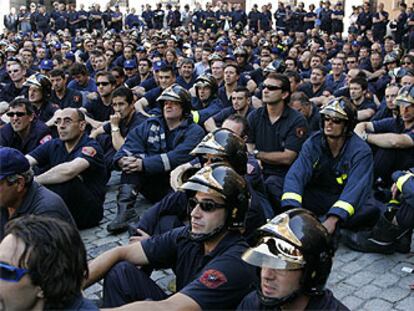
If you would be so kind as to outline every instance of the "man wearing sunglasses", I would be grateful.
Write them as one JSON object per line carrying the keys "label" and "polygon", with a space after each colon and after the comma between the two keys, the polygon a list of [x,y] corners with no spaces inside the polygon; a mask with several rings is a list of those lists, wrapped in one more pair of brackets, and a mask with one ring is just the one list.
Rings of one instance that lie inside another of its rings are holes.
{"label": "man wearing sunglasses", "polygon": [[[90,276],[85,284],[90,285],[105,277],[103,307],[115,307],[130,303],[129,308],[151,310],[157,309],[174,310],[234,309],[255,279],[254,270],[243,262],[240,257],[247,245],[241,237],[239,230],[244,227],[244,220],[248,204],[247,186],[243,178],[227,165],[218,163],[203,168],[182,185],[180,189],[194,194],[188,204],[188,215],[190,219],[190,225],[174,229],[163,234],[135,243],[113,249],[99,256],[90,263]],[[176,293],[168,297],[142,269],[135,267],[148,265],[150,263],[155,269],[170,267],[175,271],[177,277],[176,284],[177,289]]]}
{"label": "man wearing sunglasses", "polygon": [[369,146],[353,133],[356,122],[356,111],[348,99],[343,97],[333,99],[320,111],[321,117],[321,130],[309,138],[305,143],[298,157],[289,170],[285,179],[281,205],[284,210],[293,207],[302,207],[315,213],[318,217],[325,218],[323,224],[332,235],[339,224],[355,227],[369,223],[370,212],[375,212],[375,208],[369,209],[368,201],[371,192],[373,167],[373,158]]}
{"label": "man wearing sunglasses", "polygon": [[256,246],[247,250],[242,257],[244,261],[260,269],[260,286],[245,297],[238,307],[237,311],[246,310],[332,310],[345,311],[349,309],[336,299],[330,290],[324,288],[332,267],[334,251],[330,237],[327,231],[321,224],[315,215],[305,209],[292,209],[277,216],[259,229],[260,239]]}
{"label": "man wearing sunglasses", "polygon": [[0,146],[14,148],[19,150],[25,155],[34,149],[39,145],[44,143],[52,139],[49,128],[43,122],[36,118],[33,107],[27,99],[21,98],[17,98],[10,103],[8,110],[6,114],[10,122],[4,126],[0,128]]}
{"label": "man wearing sunglasses", "polygon": [[0,309],[5,310],[99,310],[96,306],[82,296],[81,287],[84,279],[88,274],[88,270],[85,247],[78,232],[75,227],[62,221],[48,217],[31,215],[15,219],[7,225],[5,238],[0,242]]}

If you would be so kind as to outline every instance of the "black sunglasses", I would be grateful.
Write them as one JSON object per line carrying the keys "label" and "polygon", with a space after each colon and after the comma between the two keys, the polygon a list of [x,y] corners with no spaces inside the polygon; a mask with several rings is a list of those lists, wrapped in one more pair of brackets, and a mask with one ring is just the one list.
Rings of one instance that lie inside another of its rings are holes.
{"label": "black sunglasses", "polygon": [[344,121],[343,120],[338,118],[326,116],[324,116],[324,120],[325,122],[329,122],[331,121],[335,124],[340,124]]}
{"label": "black sunglasses", "polygon": [[270,91],[282,90],[283,88],[284,87],[274,85],[270,85],[266,84],[263,83],[263,89],[267,89],[266,88]]}
{"label": "black sunglasses", "polygon": [[13,118],[15,116],[20,117],[22,117],[28,114],[24,112],[7,112],[6,115],[11,118]]}
{"label": "black sunglasses", "polygon": [[188,200],[188,207],[191,212],[198,204],[200,206],[201,210],[205,212],[209,212],[213,211],[218,208],[225,208],[225,206],[224,204],[220,204],[213,201],[209,200],[198,201],[197,199],[193,197]]}
{"label": "black sunglasses", "polygon": [[97,87],[98,86],[103,85],[101,86],[106,86],[110,84],[110,82],[96,82]]}

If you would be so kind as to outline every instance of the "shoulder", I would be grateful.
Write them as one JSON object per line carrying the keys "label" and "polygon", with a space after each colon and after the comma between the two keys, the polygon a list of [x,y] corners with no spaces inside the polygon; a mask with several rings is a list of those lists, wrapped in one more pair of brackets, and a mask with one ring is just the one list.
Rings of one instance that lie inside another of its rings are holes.
{"label": "shoulder", "polygon": [[245,296],[237,308],[237,310],[259,310],[260,308],[260,302],[256,291],[253,291],[251,292]]}
{"label": "shoulder", "polygon": [[347,311],[349,310],[346,306],[342,304],[339,300],[335,298],[333,294],[330,290],[326,289],[323,295],[311,297],[307,307],[307,310],[328,310]]}

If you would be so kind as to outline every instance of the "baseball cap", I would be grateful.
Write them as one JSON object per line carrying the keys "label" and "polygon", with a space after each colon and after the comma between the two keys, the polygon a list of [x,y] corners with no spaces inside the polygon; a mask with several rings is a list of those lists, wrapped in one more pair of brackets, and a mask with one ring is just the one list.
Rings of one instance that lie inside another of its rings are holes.
{"label": "baseball cap", "polygon": [[135,60],[125,60],[123,65],[124,69],[132,69],[137,68],[137,64],[136,64]]}
{"label": "baseball cap", "polygon": [[52,70],[53,68],[53,62],[51,60],[45,59],[43,60],[42,60],[39,67],[41,68],[39,69],[46,70]]}
{"label": "baseball cap", "polygon": [[167,66],[167,64],[163,61],[158,61],[154,63],[153,66],[153,70],[158,71],[166,68]]}
{"label": "baseball cap", "polygon": [[29,161],[25,157],[23,153],[16,149],[7,147],[0,147],[0,180],[12,175],[22,173],[28,171],[30,167]]}
{"label": "baseball cap", "polygon": [[70,61],[74,61],[76,60],[75,58],[75,54],[73,52],[69,51],[70,52],[66,52],[65,55],[65,59],[72,60]]}

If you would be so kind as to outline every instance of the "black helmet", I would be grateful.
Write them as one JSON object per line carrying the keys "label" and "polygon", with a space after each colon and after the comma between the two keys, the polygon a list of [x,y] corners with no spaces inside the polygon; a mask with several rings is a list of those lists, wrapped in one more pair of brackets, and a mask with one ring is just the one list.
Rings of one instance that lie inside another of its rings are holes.
{"label": "black helmet", "polygon": [[245,217],[248,206],[248,194],[247,185],[243,177],[238,174],[230,167],[226,164],[222,163],[215,163],[201,169],[179,188],[182,190],[192,191],[206,193],[214,195],[223,198],[225,202],[225,207],[227,211],[227,218],[225,224],[213,230],[212,232],[204,234],[196,234],[190,233],[193,240],[204,241],[213,238],[226,229],[232,230],[245,228]]}
{"label": "black helmet", "polygon": [[194,84],[197,92],[197,88],[203,86],[207,86],[211,88],[212,93],[211,97],[215,96],[217,94],[218,88],[218,84],[216,79],[210,74],[203,74],[196,79]]}
{"label": "black helmet", "polygon": [[[343,96],[341,97],[335,98],[329,101],[327,105],[323,106],[320,112],[322,116],[326,115],[332,117],[340,119],[345,120],[347,124],[345,135],[351,136],[353,132],[355,126],[357,122],[357,112],[356,110],[348,98]],[[321,117],[321,129],[325,128],[324,127],[324,121]]]}
{"label": "black helmet", "polygon": [[178,102],[180,103],[183,110],[183,115],[186,116],[190,115],[192,106],[191,105],[191,95],[185,88],[175,83],[174,84],[164,90],[161,95],[157,98],[157,102],[159,102],[162,106],[164,101],[169,101]]}
{"label": "black helmet", "polygon": [[35,86],[41,89],[42,91],[43,99],[46,99],[50,97],[51,93],[51,89],[52,85],[50,79],[45,75],[40,73],[36,73],[32,75],[24,82],[24,84],[22,85],[30,87],[31,86]]}
{"label": "black helmet", "polygon": [[301,283],[301,288],[293,293],[281,298],[271,298],[264,296],[260,288],[258,290],[258,294],[262,303],[269,306],[280,306],[294,299],[298,294],[303,293],[307,295],[318,295],[322,294],[332,267],[332,258],[334,254],[334,250],[330,236],[328,232],[313,213],[305,209],[300,208],[296,208],[288,211],[277,216],[260,228],[261,238],[256,247],[248,249],[242,256],[243,260],[253,265],[260,267],[266,267],[274,269],[289,270],[303,269],[303,273]]}
{"label": "black helmet", "polygon": [[247,168],[247,151],[245,141],[229,129],[222,129],[220,128],[206,135],[203,139],[191,152],[192,155],[199,155],[210,154],[225,157],[235,171],[241,175],[245,175]]}
{"label": "black helmet", "polygon": [[286,67],[284,63],[283,59],[277,59],[273,61],[273,62],[266,66],[266,67],[264,70],[264,74],[275,73],[282,73],[285,71]]}

